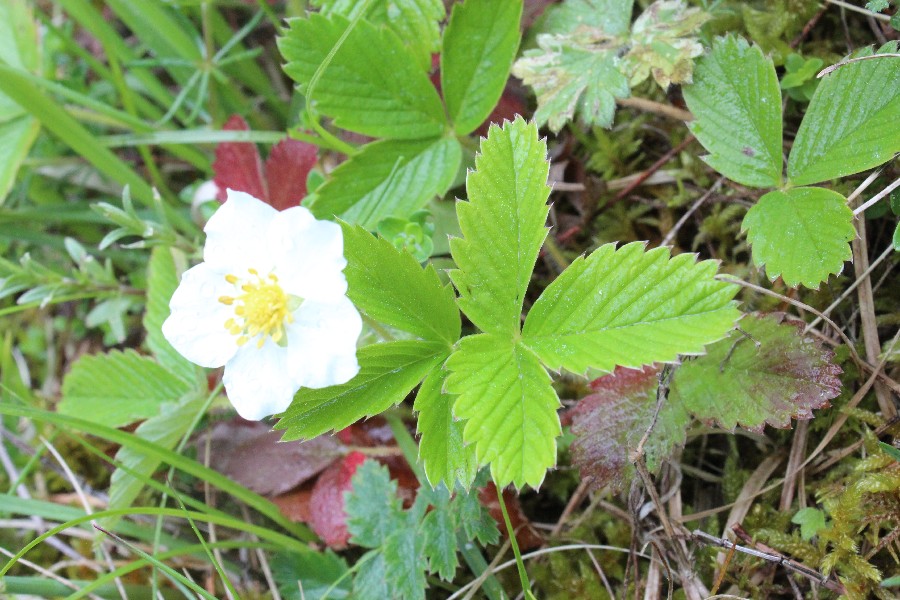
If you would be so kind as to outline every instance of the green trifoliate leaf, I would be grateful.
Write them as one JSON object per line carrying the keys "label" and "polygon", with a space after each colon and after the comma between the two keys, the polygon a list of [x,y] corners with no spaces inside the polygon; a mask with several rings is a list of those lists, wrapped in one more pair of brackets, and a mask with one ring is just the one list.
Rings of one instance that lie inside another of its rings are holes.
{"label": "green trifoliate leaf", "polygon": [[443,39],[441,58],[441,72],[442,90],[450,118],[457,133],[464,135],[470,133],[486,119],[502,94],[520,39],[519,23],[523,6],[521,2],[497,2],[493,0],[467,0],[463,3],[455,5]]}
{"label": "green trifoliate leaf", "polygon": [[853,223],[853,215],[844,197],[836,192],[821,188],[793,188],[785,191],[775,190],[764,195],[747,213],[742,224],[752,248],[753,263],[765,267],[767,276],[773,280],[780,276],[788,286],[795,287],[801,284],[815,289],[832,274],[842,272],[844,262],[851,259],[852,253],[849,243],[856,235]]}
{"label": "green trifoliate leaf", "polygon": [[436,487],[441,481],[452,487],[456,480],[467,489],[474,480],[478,467],[473,445],[465,445],[463,433],[464,423],[453,418],[452,409],[456,396],[442,391],[446,377],[446,371],[436,369],[425,378],[417,394],[413,408],[419,412],[417,428],[420,435],[419,458],[423,465],[429,482]]}
{"label": "green trifoliate leaf", "polygon": [[556,133],[578,113],[579,119],[587,125],[610,127],[614,116],[616,99],[628,97],[630,92],[627,78],[620,72],[617,54],[624,42],[622,38],[597,30],[575,30],[581,32],[568,35],[542,34],[538,36],[539,49],[527,50],[515,64],[512,72],[536,92],[538,105],[533,118],[538,125],[546,124]]}
{"label": "green trifoliate leaf", "polygon": [[151,358],[144,357],[131,350],[123,352],[115,351],[101,355],[85,356],[78,360],[64,380],[62,391],[63,400],[57,408],[60,413],[81,417],[105,426],[120,427],[158,415],[164,403],[176,401],[191,390],[191,385],[173,375]]}
{"label": "green trifoliate leaf", "polygon": [[310,209],[318,218],[330,218],[336,215],[351,223],[373,230],[383,218],[394,216],[406,218],[436,196],[442,196],[451,185],[459,169],[462,153],[456,138],[441,137],[422,140],[384,140],[371,143],[362,148],[360,152],[334,170],[327,182],[318,189]]}
{"label": "green trifoliate leaf", "polygon": [[703,47],[694,35],[709,18],[708,14],[699,9],[690,7],[681,0],[659,0],[648,7],[636,20],[632,28],[629,52],[623,57],[622,70],[628,77],[631,87],[638,85],[652,75],[657,84],[666,90],[671,84],[691,83],[694,59],[703,53]]}
{"label": "green trifoliate leaf", "polygon": [[389,241],[375,237],[362,228],[343,223],[344,251],[348,264],[344,271],[348,282],[348,296],[363,313],[377,321],[412,334],[423,339],[452,345],[459,338],[461,325],[452,287],[441,282],[433,266],[422,267],[409,253],[396,249]]}
{"label": "green trifoliate leaf", "polygon": [[[345,38],[327,66],[321,72],[310,101],[315,110],[334,119],[335,125],[370,136],[408,139],[440,136],[446,127],[446,117],[436,90],[414,56],[392,30],[379,28],[361,19]],[[296,81],[301,92],[307,94],[314,75],[350,25],[347,19],[337,15],[328,18],[314,13],[308,19],[291,19],[289,31],[277,41],[279,48],[286,60],[285,72]]]}
{"label": "green trifoliate leaf", "polygon": [[398,341],[367,346],[357,352],[361,371],[346,384],[319,389],[302,388],[274,428],[285,430],[284,441],[302,438],[308,439],[331,430],[339,430],[365,417],[380,413],[394,404],[401,402],[409,393],[429,372],[443,361],[447,353],[447,344],[421,341]]}
{"label": "green trifoliate leaf", "polygon": [[[182,401],[163,404],[159,413],[143,422],[133,434],[167,450],[171,450],[180,442],[205,406],[204,396],[190,392]],[[127,508],[133,503],[144,486],[144,482],[138,477],[148,478],[153,475],[161,463],[160,456],[124,445],[116,454],[116,459],[124,465],[124,469],[118,467],[111,477],[109,496],[109,509]]]}
{"label": "green trifoliate leaf", "polygon": [[[592,393],[579,401],[571,412],[573,441],[571,447],[572,461],[580,470],[584,480],[590,479],[591,486],[598,489],[607,485],[620,490],[633,478],[635,472],[632,454],[645,434],[656,413],[659,369],[655,366],[637,370],[620,367],[610,374],[591,382]],[[655,424],[643,448],[646,465],[651,472],[657,471],[664,460],[671,456],[676,449],[683,445],[691,418],[681,404],[665,401],[656,416]]]}
{"label": "green trifoliate leaf", "polygon": [[356,16],[363,7],[368,6],[364,18],[374,25],[387,27],[394,31],[407,47],[413,50],[422,69],[427,70],[431,64],[431,54],[438,51],[441,39],[439,23],[444,19],[446,12],[442,0],[377,0],[366,3],[355,0],[313,0],[312,5],[321,6],[321,13],[325,15],[337,14],[350,19]]}
{"label": "green trifoliate leaf", "polygon": [[715,40],[711,53],[697,61],[693,75],[693,84],[684,88],[684,97],[696,120],[690,124],[690,128],[700,142],[711,154],[704,158],[709,165],[730,179],[748,186],[763,187],[777,187],[781,185],[782,173],[782,129],[781,96],[777,76],[771,59],[765,57],[759,47],[750,45],[741,38],[730,36]]}
{"label": "green trifoliate leaf", "polygon": [[633,7],[633,0],[566,0],[560,3],[552,5],[547,8],[543,22],[540,26],[540,33],[567,34],[580,29],[595,29],[613,35],[618,35],[626,33],[631,23],[631,18]]}
{"label": "green trifoliate leaf", "polygon": [[537,488],[543,480],[547,469],[556,463],[556,437],[562,432],[557,412],[559,402],[548,374],[535,354],[521,344],[493,334],[481,334],[463,338],[456,352],[450,356],[446,365],[451,374],[446,382],[447,391],[459,395],[452,409],[456,416],[465,420],[464,441],[475,445],[476,457],[480,464],[490,464],[492,474],[499,487],[512,483],[520,488],[527,484]]}
{"label": "green trifoliate leaf", "polygon": [[[186,266],[185,256],[176,249],[157,245],[152,251],[148,266],[147,279],[147,304],[143,324],[147,332],[146,343],[159,362],[173,374],[188,383],[198,381],[198,372],[196,367],[175,350],[162,334],[161,326],[170,313],[169,302],[179,282],[179,274]],[[175,262],[181,263],[180,268]]]}
{"label": "green trifoliate leaf", "polygon": [[740,321],[740,330],[733,331],[730,337],[708,347],[706,355],[687,362],[678,368],[671,383],[668,401],[681,404],[701,420],[715,423],[731,431],[737,426],[759,431],[767,424],[779,428],[789,427],[792,419],[812,419],[812,409],[823,408],[841,392],[840,367],[832,363],[833,353],[822,348],[821,343],[802,333],[803,323],[781,323],[780,317],[750,315]]}
{"label": "green trifoliate leaf", "polygon": [[679,354],[702,354],[704,346],[725,336],[740,315],[732,301],[738,286],[715,280],[717,265],[714,261],[697,262],[695,255],[683,254],[670,258],[668,248],[663,247],[645,251],[642,243],[631,243],[616,250],[613,244],[601,246],[588,257],[579,257],[544,291],[527,316],[523,330],[523,343],[533,350],[549,368],[584,373],[589,367],[611,372],[617,365],[634,368],[655,362],[672,362]]}
{"label": "green trifoliate leaf", "polygon": [[[818,86],[795,138],[788,162],[788,177],[793,185],[807,185],[856,173],[884,163],[900,150],[900,71],[900,58],[892,56],[854,61],[842,66],[823,78]],[[881,53],[897,53],[897,42],[892,42],[881,48]],[[859,56],[872,56],[872,51],[868,49]]]}
{"label": "green trifoliate leaf", "polygon": [[476,158],[476,168],[467,178],[468,202],[458,202],[457,209],[460,227],[464,237],[451,239],[451,253],[459,269],[450,272],[450,276],[459,292],[458,304],[475,325],[484,331],[510,338],[518,333],[525,292],[541,246],[547,234],[545,223],[549,208],[546,203],[549,193],[547,182],[549,167],[546,157],[546,144],[538,138],[537,127],[518,118],[502,128],[492,124],[487,138],[482,140],[481,152]]}

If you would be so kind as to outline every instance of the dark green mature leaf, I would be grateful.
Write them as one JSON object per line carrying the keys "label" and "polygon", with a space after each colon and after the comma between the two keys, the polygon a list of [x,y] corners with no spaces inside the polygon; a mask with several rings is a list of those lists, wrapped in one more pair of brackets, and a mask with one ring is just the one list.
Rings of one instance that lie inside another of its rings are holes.
{"label": "dark green mature leaf", "polygon": [[446,383],[447,391],[459,395],[453,407],[454,415],[465,420],[464,437],[467,443],[474,444],[478,464],[490,464],[493,479],[500,487],[513,483],[520,488],[526,484],[537,488],[543,480],[547,469],[556,463],[556,438],[562,432],[557,412],[559,402],[549,376],[536,355],[523,345],[492,333],[464,337],[445,365],[451,374]]}
{"label": "dark green mature leaf", "polygon": [[342,600],[350,596],[351,578],[345,577],[336,585],[332,586],[340,578],[346,574],[348,567],[345,560],[329,550],[321,552],[311,552],[304,554],[276,553],[271,561],[272,573],[280,594],[284,600],[321,600],[328,591],[327,599]]}
{"label": "dark green mature leaf", "polygon": [[351,535],[352,542],[368,548],[376,548],[384,544],[393,532],[405,524],[401,502],[397,494],[397,483],[391,480],[387,468],[372,460],[366,460],[358,467],[352,478],[352,490],[345,494],[345,510],[347,517],[347,528]]}
{"label": "dark green mature leaf", "polygon": [[538,139],[537,126],[518,118],[502,127],[491,125],[487,138],[482,140],[481,152],[476,158],[476,170],[469,173],[467,180],[468,202],[458,202],[457,209],[460,226],[464,237],[451,239],[451,252],[458,268],[449,273],[459,292],[459,306],[480,330],[512,338],[518,331],[525,293],[541,246],[547,234],[545,223],[549,208],[546,203],[550,190],[547,184],[549,165],[546,159],[546,143]]}
{"label": "dark green mature leaf", "polygon": [[730,337],[710,346],[706,355],[685,363],[676,372],[670,388],[669,401],[682,403],[686,409],[702,420],[714,422],[726,429],[732,430],[737,426],[759,431],[767,424],[779,428],[789,427],[792,419],[812,419],[812,410],[828,406],[828,401],[841,393],[840,367],[832,362],[833,353],[824,349],[816,339],[802,334],[803,323],[781,323],[780,317],[748,315],[740,323],[741,330],[735,330]]}
{"label": "dark green mature leaf", "polygon": [[274,428],[285,430],[284,441],[302,438],[308,439],[331,430],[340,430],[362,418],[376,414],[403,400],[416,385],[433,369],[443,361],[447,354],[446,344],[421,341],[396,341],[367,346],[358,351],[360,371],[355,377],[345,384],[319,389],[302,388],[296,395],[291,405],[282,416]]}
{"label": "dark green mature leaf", "polygon": [[457,493],[451,504],[451,510],[458,520],[462,533],[467,541],[477,541],[483,545],[496,544],[500,536],[496,521],[491,517],[489,512],[482,504],[476,491],[471,490],[467,493]]}
{"label": "dark green mature leaf", "polygon": [[[807,185],[856,173],[879,165],[891,159],[900,149],[900,128],[896,127],[900,119],[900,58],[893,56],[854,61],[844,65],[822,79],[812,99],[796,136],[788,162],[788,176],[793,185]],[[891,42],[879,50],[883,53],[897,53],[897,42]],[[860,56],[872,56],[871,50],[866,50]]]}
{"label": "dark green mature leaf", "polygon": [[343,223],[344,243],[344,254],[348,262],[344,272],[348,282],[348,296],[360,310],[370,317],[384,324],[407,332],[429,341],[443,342],[451,346],[459,338],[461,326],[460,317],[452,287],[441,282],[432,264],[424,268],[409,253],[397,249],[388,241],[374,236],[362,228]]}
{"label": "dark green mature leaf", "polygon": [[438,573],[441,578],[446,581],[452,581],[456,569],[458,565],[455,511],[451,512],[451,500],[449,491],[445,485],[438,485],[430,495],[429,499],[434,509],[427,513],[422,522],[422,533],[424,545],[424,552],[429,562],[429,571]]}
{"label": "dark green mature leaf", "polygon": [[535,352],[549,368],[584,373],[589,367],[611,372],[615,366],[637,367],[655,362],[672,362],[679,354],[701,354],[705,345],[725,336],[740,315],[732,300],[738,288],[732,284],[715,280],[717,265],[714,261],[696,261],[695,255],[683,254],[670,258],[668,248],[662,247],[645,252],[642,243],[631,243],[616,250],[613,244],[601,246],[588,257],[579,257],[544,291],[527,316],[523,330],[523,343]]}
{"label": "dark green mature leaf", "polygon": [[[177,352],[163,336],[161,326],[170,313],[169,302],[179,282],[179,274],[186,266],[186,260],[182,252],[174,248],[158,246],[153,249],[148,265],[147,282],[147,303],[143,323],[147,333],[146,338],[147,347],[152,351],[158,362],[174,375],[187,383],[198,382],[198,372],[195,366]],[[179,267],[175,262],[181,263]]]}
{"label": "dark green mature leaf", "polygon": [[379,550],[372,550],[359,559],[357,574],[353,582],[353,599],[358,600],[384,600],[392,597],[387,578],[385,555]]}
{"label": "dark green mature leaf", "polygon": [[[436,90],[411,53],[393,31],[379,28],[361,19],[344,40],[319,78],[311,98],[307,99],[318,112],[334,119],[335,125],[370,136],[408,139],[440,136],[446,127],[446,117]],[[279,48],[287,61],[285,72],[296,81],[301,92],[307,95],[312,77],[351,24],[346,18],[336,15],[326,18],[318,13],[303,19],[289,20],[290,29],[278,41]]]}
{"label": "dark green mature leaf", "polygon": [[486,119],[502,94],[520,39],[519,24],[523,6],[521,2],[497,2],[493,0],[467,0],[463,3],[455,5],[443,39],[441,57],[441,72],[442,90],[450,118],[456,132],[462,135],[470,133]]}
{"label": "dark green mature leaf", "polygon": [[801,284],[815,289],[832,274],[842,272],[844,262],[851,259],[853,253],[848,243],[856,236],[852,213],[844,197],[836,192],[822,188],[793,188],[785,191],[776,190],[766,194],[747,212],[742,225],[752,246],[752,257],[756,265],[765,267],[767,275],[772,280],[780,276],[788,286],[795,287]]}
{"label": "dark green mature leaf", "polygon": [[[619,367],[612,373],[592,382],[593,393],[582,399],[570,413],[572,420],[571,432],[574,436],[571,449],[573,463],[578,466],[584,479],[590,478],[591,486],[597,489],[607,486],[620,490],[633,477],[635,472],[631,456],[653,420],[657,404],[658,368],[652,367],[636,370]],[[683,406],[676,402],[665,401],[644,447],[644,456],[648,470],[655,471],[686,440],[686,431],[691,419]]]}
{"label": "dark green mature leaf", "polygon": [[382,219],[392,216],[406,218],[436,196],[442,196],[452,183],[459,169],[461,149],[457,139],[449,137],[440,137],[421,140],[384,140],[370,143],[351,159],[341,164],[331,175],[329,180],[316,191],[315,198],[309,209],[319,218],[331,218],[335,215],[373,231]]}
{"label": "dark green mature leaf", "polygon": [[397,528],[387,539],[382,547],[385,561],[385,577],[391,592],[390,597],[405,600],[425,600],[426,580],[425,576],[426,564],[424,539],[417,530],[418,523],[413,520],[411,514],[407,513],[404,524]]}
{"label": "dark green mature leaf", "polygon": [[447,371],[435,369],[424,380],[415,399],[414,410],[419,412],[417,430],[420,435],[419,450],[419,459],[423,464],[428,481],[436,487],[441,481],[451,487],[456,480],[464,487],[469,488],[477,473],[478,467],[473,445],[464,445],[464,423],[453,418],[452,409],[456,396],[443,391]]}
{"label": "dark green mature leaf", "polygon": [[176,401],[192,389],[189,384],[173,375],[151,358],[143,357],[130,349],[123,352],[113,351],[106,354],[84,356],[76,362],[63,382],[62,394],[63,398],[57,408],[60,413],[81,417],[103,425],[119,427],[157,415],[164,403]]}
{"label": "dark green mature leaf", "polygon": [[711,154],[704,158],[709,165],[727,177],[742,184],[757,187],[779,187],[782,179],[782,123],[780,87],[772,61],[764,55],[758,46],[751,46],[741,38],[729,36],[715,40],[711,53],[698,61],[694,69],[693,84],[683,89],[685,100],[696,120],[690,124],[691,131]]}

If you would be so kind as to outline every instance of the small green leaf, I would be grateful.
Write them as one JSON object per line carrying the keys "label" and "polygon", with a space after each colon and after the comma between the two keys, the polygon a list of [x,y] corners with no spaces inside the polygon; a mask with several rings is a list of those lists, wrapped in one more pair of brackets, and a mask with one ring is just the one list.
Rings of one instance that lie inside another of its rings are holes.
{"label": "small green leaf", "polygon": [[540,249],[547,233],[545,223],[549,208],[546,203],[549,193],[547,182],[549,167],[546,157],[546,143],[538,139],[537,127],[519,118],[501,128],[492,124],[487,138],[482,140],[481,152],[476,158],[476,170],[467,176],[468,202],[457,202],[457,212],[464,237],[451,239],[451,253],[459,269],[450,272],[450,276],[459,292],[459,305],[473,323],[483,331],[511,337],[518,333],[525,293]]}
{"label": "small green leaf", "polygon": [[790,427],[791,419],[812,419],[812,410],[828,406],[828,401],[838,396],[841,390],[840,367],[831,362],[834,355],[813,338],[802,334],[803,323],[782,323],[779,317],[747,315],[730,337],[708,347],[706,355],[684,363],[676,372],[670,387],[669,401],[681,403],[700,420],[716,423],[723,428],[732,430],[737,426],[760,431],[766,424],[780,428]]}
{"label": "small green leaf", "polygon": [[857,235],[853,225],[853,214],[842,195],[823,188],[793,188],[785,191],[775,190],[764,195],[747,213],[742,224],[752,248],[752,259],[757,266],[765,266],[767,276],[773,280],[780,275],[788,286],[795,287],[800,284],[815,289],[832,274],[838,274],[842,271],[844,262],[851,259],[853,253],[848,243]]}
{"label": "small green leaf", "polygon": [[445,485],[438,485],[431,495],[430,499],[433,509],[426,514],[422,522],[422,534],[424,545],[424,552],[429,562],[429,571],[438,573],[441,578],[446,581],[452,581],[458,562],[455,512],[451,512],[450,501],[450,494]]}
{"label": "small green leaf", "polygon": [[407,600],[425,600],[426,579],[425,575],[426,563],[424,548],[424,540],[417,530],[418,523],[413,521],[411,514],[406,514],[405,523],[396,529],[386,541],[382,547],[385,563],[385,578],[391,590],[390,598],[395,598]]}
{"label": "small green leaf", "polygon": [[800,525],[801,529],[801,538],[806,541],[810,541],[814,537],[821,531],[827,528],[825,517],[825,513],[823,511],[813,507],[807,507],[799,510],[792,518],[790,522]]}
{"label": "small green leaf", "polygon": [[[347,576],[348,567],[345,560],[329,550],[322,552],[310,552],[303,554],[298,554],[283,552],[276,553],[271,560],[272,575],[283,600],[321,600],[326,597],[332,600],[343,600],[349,597],[351,581]],[[300,586],[298,582],[302,583],[302,597]]]}
{"label": "small green leaf", "polygon": [[[798,131],[788,161],[788,177],[793,185],[808,185],[860,172],[888,161],[900,150],[900,128],[896,127],[900,119],[900,60],[895,55],[847,63],[821,79]],[[880,52],[897,53],[897,42],[892,42],[882,48]],[[873,54],[869,50],[859,54],[864,56]]]}
{"label": "small green leaf", "polygon": [[453,408],[455,416],[465,420],[464,441],[475,445],[476,457],[480,464],[489,464],[495,481],[500,488],[513,482],[519,488],[527,484],[537,488],[543,480],[547,469],[556,463],[556,438],[562,433],[557,412],[559,402],[549,376],[535,354],[520,344],[492,334],[481,334],[462,338],[456,352],[450,356],[446,366],[451,373],[445,386],[450,393],[459,394]]}
{"label": "small green leaf", "polygon": [[348,282],[348,296],[360,310],[370,317],[384,324],[407,332],[426,340],[454,344],[460,336],[461,322],[452,287],[441,282],[433,265],[423,268],[409,253],[398,250],[388,241],[374,236],[362,228],[343,223],[344,243],[344,254],[348,262],[344,272]]}
{"label": "small green leaf", "polygon": [[584,373],[589,367],[611,372],[617,365],[634,368],[655,362],[672,362],[681,354],[702,354],[705,345],[725,336],[740,315],[732,300],[738,288],[731,284],[715,280],[717,265],[715,261],[696,261],[695,255],[683,254],[670,258],[668,248],[662,247],[645,252],[642,243],[631,243],[616,250],[613,244],[603,245],[586,258],[580,256],[544,291],[527,316],[523,330],[523,343],[533,350],[549,368]]}
{"label": "small green leaf", "polygon": [[895,251],[900,251],[900,222],[895,228],[894,233],[892,237],[892,244]]}
{"label": "small green leaf", "polygon": [[374,230],[381,219],[392,216],[407,218],[436,196],[441,196],[448,190],[458,170],[462,155],[460,145],[455,138],[442,137],[423,140],[383,140],[368,144],[358,153],[335,169],[327,182],[318,189],[310,210],[320,218],[331,218],[336,215],[351,223]]}
{"label": "small green leaf", "polygon": [[879,442],[879,445],[883,451],[893,458],[896,461],[900,462],[900,449],[894,447],[890,445],[883,442]]}
{"label": "small green leaf", "polygon": [[[317,111],[332,118],[339,127],[371,136],[408,139],[441,136],[446,126],[446,118],[437,92],[411,53],[393,31],[379,28],[361,19],[349,33],[321,74],[310,101]],[[286,60],[285,72],[296,81],[301,92],[305,94],[314,75],[349,27],[350,21],[338,15],[327,18],[319,14],[312,14],[308,18],[289,20],[290,29],[278,41],[279,48]]]}
{"label": "small green leaf", "polygon": [[347,517],[346,523],[353,543],[369,548],[377,548],[385,543],[388,538],[396,529],[404,524],[402,505],[397,493],[397,483],[391,480],[387,468],[372,460],[366,460],[357,469],[352,478],[352,490],[345,494],[345,510]]}
{"label": "small green leaf", "polygon": [[466,541],[477,541],[483,545],[496,544],[500,536],[497,523],[480,501],[477,491],[471,490],[467,493],[457,493],[452,502],[450,509],[457,519]]}
{"label": "small green leaf", "polygon": [[331,430],[340,430],[365,417],[377,414],[402,401],[421,380],[446,357],[447,349],[446,344],[420,341],[397,341],[367,346],[357,352],[361,371],[346,384],[319,389],[302,388],[274,428],[286,430],[283,441],[302,438],[309,439]]}
{"label": "small green leaf", "polygon": [[176,401],[191,390],[187,383],[173,375],[151,358],[144,357],[129,349],[123,352],[113,351],[106,354],[84,356],[77,361],[63,381],[62,400],[58,406],[58,412],[88,419],[99,424],[114,427],[120,427],[157,415],[164,403]]}
{"label": "small green leaf", "polygon": [[389,587],[386,572],[386,564],[384,554],[380,551],[373,550],[362,556],[357,563],[357,574],[353,581],[353,593],[352,597],[356,600],[383,600],[391,597],[391,591]]}
{"label": "small green leaf", "polygon": [[[171,451],[188,432],[189,427],[194,423],[198,412],[205,406],[204,397],[190,392],[186,397],[175,403],[164,403],[160,408],[159,413],[143,422],[135,431],[135,435],[164,449]],[[145,485],[140,477],[149,477],[153,475],[162,461],[159,455],[147,453],[146,451],[123,445],[116,454],[116,459],[125,466],[115,470],[111,478],[109,494],[109,509],[125,508],[131,506]]]}
{"label": "small green leaf", "polygon": [[[180,379],[187,383],[198,382],[198,372],[195,366],[179,354],[163,336],[161,329],[163,323],[170,313],[169,302],[179,282],[178,272],[186,267],[184,254],[176,249],[162,246],[157,246],[152,250],[147,273],[147,304],[143,324],[147,332],[146,339],[147,347],[152,351],[159,363]],[[176,265],[176,261],[181,263],[181,269]]]}
{"label": "small green leaf", "polygon": [[486,119],[500,98],[519,44],[520,35],[519,24],[523,6],[522,2],[497,2],[493,0],[467,0],[463,3],[455,5],[445,32],[441,54],[441,77],[443,94],[450,118],[456,132],[462,135],[470,133]]}
{"label": "small green leaf", "polygon": [[779,187],[782,179],[782,129],[781,96],[778,80],[772,61],[764,55],[758,46],[751,46],[741,38],[729,36],[715,40],[711,53],[697,61],[693,74],[693,84],[683,89],[685,101],[696,119],[690,125],[691,130],[700,142],[711,154],[703,159],[713,168],[730,179],[745,185],[759,187]]}
{"label": "small green leaf", "polygon": [[465,446],[463,433],[464,423],[453,418],[452,409],[456,396],[442,391],[446,377],[446,371],[436,369],[425,378],[416,396],[414,410],[419,412],[417,430],[420,435],[419,458],[423,464],[429,483],[436,487],[441,481],[451,487],[456,480],[464,487],[468,488],[473,482],[478,469],[478,465],[472,445]]}

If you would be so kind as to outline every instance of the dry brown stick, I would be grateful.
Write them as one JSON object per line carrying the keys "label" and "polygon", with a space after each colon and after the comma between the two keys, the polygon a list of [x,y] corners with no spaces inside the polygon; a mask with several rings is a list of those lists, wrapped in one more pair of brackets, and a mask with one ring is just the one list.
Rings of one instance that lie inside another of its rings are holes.
{"label": "dry brown stick", "polygon": [[804,488],[801,482],[798,486],[798,480],[803,478],[805,472],[799,466],[804,460],[807,444],[809,421],[804,420],[797,423],[792,441],[791,449],[785,471],[794,475],[790,478],[786,476],[778,510],[785,512],[790,509],[793,497],[797,489],[801,490],[799,501],[801,509],[805,505],[802,492]]}
{"label": "dry brown stick", "polygon": [[691,121],[694,117],[690,112],[671,105],[657,102],[643,98],[631,96],[631,97],[617,99],[617,103],[621,106],[661,115],[681,121]]}
{"label": "dry brown stick", "polygon": [[628,186],[619,192],[611,202],[607,203],[607,207],[612,205],[625,198],[635,189],[650,177],[677,154],[686,148],[695,138],[691,133],[679,144],[668,151],[646,170]]}

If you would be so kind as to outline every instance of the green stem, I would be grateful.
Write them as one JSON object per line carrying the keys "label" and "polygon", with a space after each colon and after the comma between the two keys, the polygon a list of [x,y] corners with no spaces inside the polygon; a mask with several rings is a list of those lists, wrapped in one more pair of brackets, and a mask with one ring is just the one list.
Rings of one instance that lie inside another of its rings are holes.
{"label": "green stem", "polygon": [[495,486],[497,489],[497,496],[506,527],[513,552],[515,556],[518,571],[523,592],[526,596],[533,595],[531,591],[529,579],[517,542],[515,532],[512,526],[504,500],[502,488],[495,480]]}

